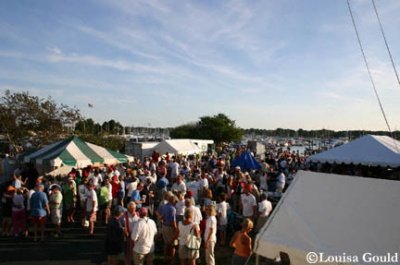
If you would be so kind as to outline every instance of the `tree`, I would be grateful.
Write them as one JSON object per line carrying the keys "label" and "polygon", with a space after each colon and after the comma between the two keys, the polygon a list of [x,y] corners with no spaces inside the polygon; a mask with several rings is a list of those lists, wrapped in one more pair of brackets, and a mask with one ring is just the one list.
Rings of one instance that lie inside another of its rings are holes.
{"label": "tree", "polygon": [[243,131],[239,128],[237,128],[234,121],[230,119],[224,114],[221,113],[214,116],[204,116],[200,118],[200,121],[194,124],[188,124],[177,127],[171,130],[170,135],[174,138],[189,138],[208,139],[212,139],[217,144],[224,142],[240,141],[243,135]]}
{"label": "tree", "polygon": [[12,93],[7,89],[0,99],[0,117],[1,133],[5,134],[13,146],[23,145],[27,138],[33,138],[41,144],[46,144],[58,139],[67,132],[67,126],[72,127],[77,121],[81,119],[80,111],[63,104],[57,105],[51,97],[45,99],[30,95],[29,92],[20,92]]}
{"label": "tree", "polygon": [[196,133],[197,125],[196,123],[190,123],[192,124],[187,124],[183,125],[173,128],[170,132],[170,137],[179,139],[192,138],[198,138]]}

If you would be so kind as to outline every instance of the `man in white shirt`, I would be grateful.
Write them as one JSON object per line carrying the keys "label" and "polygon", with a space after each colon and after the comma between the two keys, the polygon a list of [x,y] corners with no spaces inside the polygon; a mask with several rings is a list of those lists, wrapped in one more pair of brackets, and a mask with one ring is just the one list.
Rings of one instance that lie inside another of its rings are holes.
{"label": "man in white shirt", "polygon": [[176,181],[172,186],[172,188],[171,188],[174,193],[180,192],[184,195],[186,194],[186,190],[187,190],[185,183],[183,182],[184,176],[180,174],[176,179]]}
{"label": "man in white shirt", "polygon": [[270,213],[272,210],[272,206],[271,202],[267,200],[268,196],[267,193],[262,193],[260,196],[260,201],[258,204],[258,216],[256,228],[258,232],[264,224],[265,224],[268,218]]}
{"label": "man in white shirt", "polygon": [[139,212],[140,218],[138,222],[134,225],[132,233],[131,238],[134,242],[133,254],[134,264],[137,265],[142,265],[146,262],[147,265],[152,264],[154,257],[154,248],[155,250],[154,242],[154,238],[157,233],[157,229],[156,225],[154,221],[148,217],[148,212],[146,207],[142,207]]}
{"label": "man in white shirt", "polygon": [[94,224],[96,220],[96,214],[98,210],[98,204],[97,195],[94,189],[94,187],[93,183],[89,183],[88,186],[88,191],[86,195],[86,216],[88,221],[89,219],[89,232],[90,236],[94,236]]}
{"label": "man in white shirt", "polygon": [[250,192],[252,188],[252,184],[247,184],[244,189],[244,193],[240,195],[242,196],[241,197],[240,201],[242,210],[242,214],[244,218],[249,218],[253,221],[256,214],[257,202],[255,196],[251,193]]}

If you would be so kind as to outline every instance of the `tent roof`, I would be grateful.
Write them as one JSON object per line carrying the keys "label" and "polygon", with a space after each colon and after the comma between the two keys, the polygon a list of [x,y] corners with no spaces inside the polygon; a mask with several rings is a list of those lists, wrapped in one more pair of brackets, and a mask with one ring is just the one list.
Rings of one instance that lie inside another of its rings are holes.
{"label": "tent roof", "polygon": [[174,139],[172,140],[165,140],[156,145],[154,148],[155,151],[162,154],[168,153],[173,154],[182,154],[186,155],[191,154],[195,154],[200,153],[200,149],[189,139]]}
{"label": "tent roof", "polygon": [[232,161],[232,167],[241,166],[239,167],[243,170],[248,170],[261,169],[261,166],[252,155],[250,151],[244,151],[246,152],[242,152],[240,156],[236,158]]}
{"label": "tent roof", "polygon": [[73,136],[68,138],[46,146],[39,150],[24,157],[24,162],[34,162],[38,164],[43,164],[47,163],[52,166],[60,167],[62,165],[81,167],[96,164],[114,164],[120,162],[126,162],[132,159],[132,157],[127,156],[109,149],[86,142],[76,136]]}
{"label": "tent roof", "polygon": [[260,231],[255,242],[255,253],[272,259],[279,255],[280,251],[288,254],[292,264],[306,264],[306,254],[310,252],[323,253],[327,255],[355,255],[362,259],[363,253],[372,252],[378,255],[385,255],[389,253],[397,253],[400,246],[400,224],[399,220],[400,204],[400,182],[396,181],[349,176],[299,171],[296,175],[294,181],[277,206],[269,220]]}
{"label": "tent roof", "polygon": [[390,137],[386,136],[367,135],[348,143],[321,153],[309,157],[307,161],[315,162],[330,163],[359,164],[373,166],[381,166],[400,167],[400,142]]}

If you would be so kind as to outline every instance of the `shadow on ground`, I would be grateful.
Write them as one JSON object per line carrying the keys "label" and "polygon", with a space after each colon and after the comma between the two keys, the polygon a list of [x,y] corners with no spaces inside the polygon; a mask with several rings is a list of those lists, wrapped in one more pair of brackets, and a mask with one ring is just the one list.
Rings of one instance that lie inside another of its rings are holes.
{"label": "shadow on ground", "polygon": [[74,265],[87,264],[106,264],[106,258],[104,250],[105,227],[97,227],[95,237],[89,237],[88,233],[81,227],[77,224],[62,228],[63,234],[60,238],[53,238],[48,228],[44,242],[33,242],[32,232],[28,238],[0,237],[0,264],[56,264],[70,264]]}

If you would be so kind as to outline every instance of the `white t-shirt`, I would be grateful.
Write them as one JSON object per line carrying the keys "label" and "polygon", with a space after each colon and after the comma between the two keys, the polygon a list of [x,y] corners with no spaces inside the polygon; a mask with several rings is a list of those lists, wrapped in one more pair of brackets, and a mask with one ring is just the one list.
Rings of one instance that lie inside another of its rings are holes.
{"label": "white t-shirt", "polygon": [[187,190],[190,190],[192,192],[192,196],[195,200],[196,201],[198,200],[198,196],[199,184],[197,181],[191,181],[186,183]]}
{"label": "white t-shirt", "polygon": [[183,217],[185,210],[185,200],[180,200],[182,201],[178,201],[175,206],[176,210],[176,215],[182,215]]}
{"label": "white t-shirt", "polygon": [[285,186],[286,178],[285,174],[282,171],[278,176],[276,186],[277,189],[280,188],[283,190]]}
{"label": "white t-shirt", "polygon": [[147,254],[151,252],[154,252],[154,238],[157,233],[157,228],[155,222],[151,219],[147,217],[143,218],[140,218],[138,222],[133,226],[133,230],[131,236],[131,240],[135,241],[133,250],[138,253],[141,254]]}
{"label": "white t-shirt", "polygon": [[260,189],[262,189],[264,191],[268,191],[268,189],[267,176],[265,175],[261,175],[260,178]]}
{"label": "white t-shirt", "polygon": [[177,177],[179,173],[179,164],[176,162],[174,162],[170,164],[171,172],[171,178],[173,179]]}
{"label": "white t-shirt", "polygon": [[126,218],[127,216],[128,220],[129,231],[131,234],[133,230],[135,225],[136,225],[139,220],[140,219],[138,215],[136,215],[136,214],[132,216],[129,212],[127,212],[124,214],[124,218]]}
{"label": "white t-shirt", "polygon": [[126,195],[129,199],[131,196],[133,191],[137,189],[137,184],[140,182],[137,180],[135,181],[133,181],[129,183],[126,187],[127,193]]}
{"label": "white t-shirt", "polygon": [[197,224],[199,225],[203,218],[202,216],[201,209],[200,211],[199,207],[193,205],[189,208],[192,209],[193,215],[193,223]]}
{"label": "white t-shirt", "polygon": [[89,176],[89,181],[91,181],[96,188],[99,187],[100,183],[102,182],[102,178],[101,174],[97,174],[99,175],[94,175],[90,177]]}
{"label": "white t-shirt", "polygon": [[86,198],[87,198],[86,203],[86,210],[87,212],[91,212],[93,208],[93,201],[95,206],[94,211],[98,211],[98,204],[97,195],[95,191],[95,190],[91,189],[93,190],[88,190]]}
{"label": "white t-shirt", "polygon": [[263,200],[263,201],[258,203],[258,211],[261,217],[265,217],[269,216],[269,215],[272,210],[272,206],[271,202],[267,200]]}
{"label": "white t-shirt", "polygon": [[[179,245],[184,245],[188,236],[191,232],[192,228],[194,229],[194,225],[196,225],[195,223],[191,223],[187,225],[184,225],[183,222],[179,222],[178,224],[179,234],[178,238],[179,242]],[[194,234],[194,231],[193,232]]]}
{"label": "white t-shirt", "polygon": [[242,212],[243,216],[246,217],[250,217],[254,215],[253,208],[253,206],[257,206],[257,204],[255,196],[253,194],[249,193],[248,195],[245,194],[241,194],[241,202],[243,207]]}
{"label": "white t-shirt", "polygon": [[184,182],[179,183],[181,184],[175,183],[173,184],[172,188],[171,188],[173,192],[175,191],[179,191],[183,193],[184,196],[186,194],[186,190],[187,190],[186,186]]}
{"label": "white t-shirt", "polygon": [[[204,241],[206,241],[207,240],[210,233],[211,233],[210,241],[215,242],[216,242],[217,238],[216,237],[217,225],[217,221],[215,217],[216,216],[209,216],[206,221],[206,225],[204,235]],[[211,230],[212,228],[212,232]]]}
{"label": "white t-shirt", "polygon": [[112,187],[111,183],[108,183],[108,187],[107,187],[109,191],[108,198],[110,202],[113,198],[112,197]]}
{"label": "white t-shirt", "polygon": [[203,178],[198,181],[198,185],[199,189],[207,188],[209,187],[209,183],[207,178]]}
{"label": "white t-shirt", "polygon": [[86,200],[86,195],[88,191],[88,190],[85,184],[80,184],[78,188],[79,195],[80,199],[81,202],[85,202]]}
{"label": "white t-shirt", "polygon": [[226,201],[222,201],[216,205],[216,209],[218,214],[218,225],[227,225],[228,221],[227,216],[227,212],[230,206],[229,205]]}

